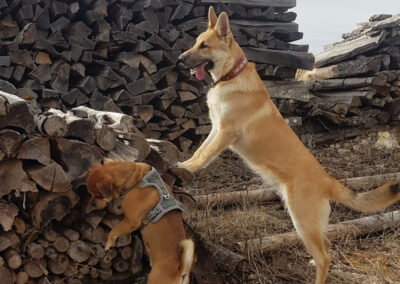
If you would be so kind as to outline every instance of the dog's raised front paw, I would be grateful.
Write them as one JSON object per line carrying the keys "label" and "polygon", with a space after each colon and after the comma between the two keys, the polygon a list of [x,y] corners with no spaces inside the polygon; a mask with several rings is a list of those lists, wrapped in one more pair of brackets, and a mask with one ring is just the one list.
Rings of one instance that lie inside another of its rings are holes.
{"label": "dog's raised front paw", "polygon": [[197,169],[192,162],[189,162],[188,160],[184,162],[179,162],[175,165],[178,167],[183,168],[187,170],[192,173],[196,171]]}

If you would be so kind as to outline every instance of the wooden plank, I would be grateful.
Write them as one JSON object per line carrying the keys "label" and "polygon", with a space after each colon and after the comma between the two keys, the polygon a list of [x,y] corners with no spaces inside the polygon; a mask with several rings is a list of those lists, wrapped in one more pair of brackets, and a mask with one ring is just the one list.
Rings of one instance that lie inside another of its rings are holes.
{"label": "wooden plank", "polygon": [[301,83],[285,85],[271,85],[271,83],[267,81],[264,81],[264,84],[267,89],[269,93],[271,98],[284,99],[292,99],[298,101],[304,102],[308,102],[315,96],[310,93],[308,85],[306,84]]}
{"label": "wooden plank", "polygon": [[266,63],[270,64],[281,65],[298,69],[312,70],[314,63],[314,58],[313,54],[304,52],[287,51],[281,50],[264,49],[260,48],[244,47],[243,50],[245,52],[246,56],[249,61],[253,61],[259,63]]}
{"label": "wooden plank", "polygon": [[379,46],[386,36],[384,32],[382,32],[378,35],[374,36],[364,35],[360,37],[353,40],[338,43],[328,48],[315,56],[315,67],[319,67],[338,62],[351,58],[370,50],[374,49]]}

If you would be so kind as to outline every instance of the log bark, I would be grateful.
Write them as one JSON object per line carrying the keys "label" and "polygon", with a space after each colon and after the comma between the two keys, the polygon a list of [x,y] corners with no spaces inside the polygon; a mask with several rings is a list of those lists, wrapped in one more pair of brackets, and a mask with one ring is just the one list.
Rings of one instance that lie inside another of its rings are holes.
{"label": "log bark", "polygon": [[[216,193],[211,194],[194,196],[198,209],[213,208],[220,206],[228,206],[245,202],[263,202],[277,200],[279,197],[274,192],[275,188],[271,187],[258,186],[260,187],[256,189],[247,191],[240,191]],[[373,188],[381,185],[384,183],[391,181],[400,181],[400,173],[394,173],[392,174],[388,174],[351,178],[338,180],[339,182],[353,190],[359,190]]]}
{"label": "log bark", "polygon": [[74,114],[80,117],[92,117],[96,121],[96,125],[105,125],[109,127],[122,132],[135,133],[140,133],[135,126],[133,122],[133,118],[128,115],[120,113],[100,111],[94,110],[84,106],[80,106],[73,109]]}
{"label": "log bark", "polygon": [[[341,222],[336,224],[328,225],[324,232],[326,237],[332,240],[335,239],[341,239],[354,238],[358,236],[385,230],[399,225],[400,221],[400,211],[394,211],[383,214],[374,215],[352,220]],[[286,233],[268,236],[257,239],[234,243],[235,250],[244,253],[249,250],[265,253],[277,251],[283,247],[295,246],[300,244],[301,240],[296,232]]]}

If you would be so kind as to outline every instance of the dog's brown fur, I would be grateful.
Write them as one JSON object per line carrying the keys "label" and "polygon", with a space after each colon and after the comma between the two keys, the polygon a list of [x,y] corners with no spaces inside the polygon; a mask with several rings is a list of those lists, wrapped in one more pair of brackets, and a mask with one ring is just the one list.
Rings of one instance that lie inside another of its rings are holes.
{"label": "dog's brown fur", "polygon": [[[145,248],[150,260],[152,267],[151,271],[148,277],[148,284],[188,284],[191,270],[194,259],[194,245],[192,240],[185,238],[185,233],[182,220],[181,213],[176,210],[171,211],[165,215],[156,223],[150,223],[142,227],[142,221],[150,210],[157,204],[159,197],[157,190],[152,187],[136,188],[129,192],[122,201],[122,207],[124,215],[124,220],[111,230],[109,234],[105,249],[108,250],[114,243],[117,237],[131,232],[140,228]],[[144,175],[148,173],[152,168],[148,165],[143,163],[112,161],[108,161],[103,165],[97,164],[90,168],[88,172],[88,176],[87,189],[91,196],[96,208],[100,209],[106,207],[107,203],[116,198],[120,198],[122,192],[138,184]]]}
{"label": "dog's brown fur", "polygon": [[[252,169],[266,180],[275,182],[278,186],[280,194],[285,202],[296,229],[315,261],[317,270],[316,283],[325,283],[330,263],[329,251],[330,243],[323,233],[323,229],[327,225],[330,212],[329,200],[337,201],[355,210],[363,212],[373,212],[389,206],[400,199],[400,191],[397,183],[389,183],[369,192],[357,194],[351,191],[331,177],[305,147],[285,121],[275,106],[256,71],[254,63],[250,63],[235,79],[220,82],[207,93],[207,100],[212,126],[212,132],[190,159],[177,165],[193,172],[206,166],[227,147],[240,155]],[[227,73],[245,55],[231,34],[227,13],[222,12],[217,19],[213,7],[210,7],[208,29],[198,37],[193,47],[181,55],[180,59],[190,67],[194,67],[207,60],[214,62],[214,67],[210,72],[215,82]]]}

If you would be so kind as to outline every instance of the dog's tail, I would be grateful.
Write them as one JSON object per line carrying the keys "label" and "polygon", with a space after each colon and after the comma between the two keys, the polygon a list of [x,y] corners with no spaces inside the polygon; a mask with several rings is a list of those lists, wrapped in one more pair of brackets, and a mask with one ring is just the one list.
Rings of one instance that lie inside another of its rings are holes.
{"label": "dog's tail", "polygon": [[389,182],[375,189],[365,192],[361,193],[357,193],[352,191],[345,186],[337,182],[331,192],[331,199],[335,201],[339,202],[352,209],[360,212],[369,213],[375,212],[385,208],[391,205],[400,199],[400,186],[398,181],[393,182]]}
{"label": "dog's tail", "polygon": [[190,272],[192,268],[195,259],[194,242],[190,239],[185,239],[180,242],[180,246],[182,250],[180,263],[181,275],[181,283],[189,283],[190,276]]}

